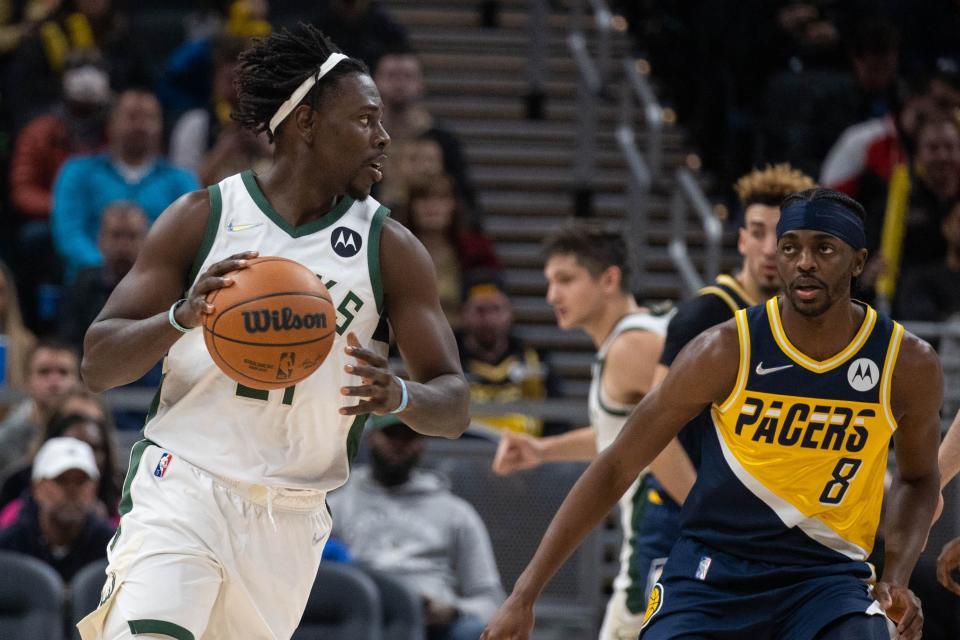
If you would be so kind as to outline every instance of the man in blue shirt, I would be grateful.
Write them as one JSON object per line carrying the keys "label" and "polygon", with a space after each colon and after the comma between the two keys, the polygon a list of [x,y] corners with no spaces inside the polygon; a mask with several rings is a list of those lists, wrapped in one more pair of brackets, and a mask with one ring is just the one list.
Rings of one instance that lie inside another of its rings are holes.
{"label": "man in blue shirt", "polygon": [[53,196],[52,227],[55,244],[64,261],[66,281],[70,282],[81,268],[101,265],[102,259],[97,243],[101,214],[107,206],[119,200],[131,201],[142,208],[151,223],[164,209],[181,195],[199,188],[196,178],[188,172],[172,165],[161,154],[162,128],[162,111],[154,93],[144,89],[127,89],[117,96],[107,127],[108,149],[106,153],[69,159],[62,167],[54,185]]}

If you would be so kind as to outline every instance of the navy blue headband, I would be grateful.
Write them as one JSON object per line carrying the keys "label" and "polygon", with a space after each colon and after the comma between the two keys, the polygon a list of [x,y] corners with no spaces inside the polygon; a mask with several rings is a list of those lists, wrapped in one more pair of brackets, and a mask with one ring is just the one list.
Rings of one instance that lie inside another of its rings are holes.
{"label": "navy blue headband", "polygon": [[782,210],[777,227],[777,235],[778,239],[788,232],[796,230],[810,230],[821,231],[837,237],[857,250],[865,248],[865,234],[864,223],[857,215],[842,204],[832,200],[821,199],[810,201],[794,201]]}

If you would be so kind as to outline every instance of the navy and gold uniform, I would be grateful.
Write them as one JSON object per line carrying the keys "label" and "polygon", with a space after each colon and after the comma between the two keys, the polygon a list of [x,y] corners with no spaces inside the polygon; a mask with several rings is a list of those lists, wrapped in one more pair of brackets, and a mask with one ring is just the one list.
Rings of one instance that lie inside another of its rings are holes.
{"label": "navy and gold uniform", "polygon": [[[643,580],[643,600],[639,598],[640,592],[627,600],[630,611],[643,611],[652,589],[673,546],[680,534],[680,519],[681,507],[670,497],[652,474],[648,474],[642,482],[641,500],[633,512],[637,522],[634,528],[633,551],[631,556],[632,572]],[[744,309],[757,303],[732,275],[720,274],[713,283],[702,288],[695,297],[679,304],[669,324],[660,363],[669,367],[684,346],[703,331],[732,318],[739,309]],[[679,440],[696,467],[699,461],[699,443],[696,425],[691,425],[680,433]]]}
{"label": "navy and gold uniform", "polygon": [[865,316],[858,333],[842,351],[825,361],[815,361],[791,344],[781,324],[778,298],[736,314],[741,356],[735,388],[722,403],[711,406],[698,417],[702,435],[698,478],[682,510],[682,534],[649,601],[644,640],[675,638],[694,632],[698,637],[731,638],[747,632],[762,638],[809,640],[832,621],[851,613],[881,613],[869,596],[867,583],[876,576],[868,560],[879,525],[889,441],[897,426],[890,407],[891,381],[904,328],[864,304]]}

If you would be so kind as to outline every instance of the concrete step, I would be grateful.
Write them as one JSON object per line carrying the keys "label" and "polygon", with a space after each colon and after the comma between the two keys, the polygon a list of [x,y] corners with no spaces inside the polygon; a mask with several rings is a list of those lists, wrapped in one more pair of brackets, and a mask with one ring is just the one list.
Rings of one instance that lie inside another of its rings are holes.
{"label": "concrete step", "polygon": [[594,360],[594,354],[587,352],[569,352],[561,351],[551,355],[550,360],[550,364],[554,372],[558,375],[566,379],[576,378],[589,380],[591,376],[591,366]]}
{"label": "concrete step", "polygon": [[[511,120],[493,120],[482,117],[443,117],[443,123],[455,131],[462,140],[468,144],[484,144],[507,143],[514,145],[521,144],[525,147],[535,144],[546,147],[561,147],[574,150],[578,128],[571,123],[541,120],[537,121],[523,119]],[[670,127],[663,132],[663,147],[665,153],[680,155],[683,150],[683,135],[681,130]],[[612,127],[602,127],[598,132],[597,143],[599,152],[619,152],[614,137]],[[647,143],[647,133],[641,129],[636,132],[637,143],[642,149]]]}
{"label": "concrete step", "polygon": [[[484,218],[484,225],[487,232],[500,242],[540,242],[550,231],[570,223],[574,220],[569,216],[541,216],[534,218],[515,216],[489,215]],[[665,245],[669,242],[671,235],[669,226],[656,223],[650,230],[649,237],[652,246]],[[703,246],[704,235],[701,229],[691,224],[687,236],[691,250]],[[615,228],[625,228],[622,216],[595,217]],[[723,247],[736,247],[736,230],[725,230]]]}
{"label": "concrete step", "polygon": [[[481,53],[477,49],[477,43],[474,41],[474,51],[470,53],[421,53],[422,64],[427,74],[442,71],[462,71],[469,74],[477,74],[481,72],[489,72],[500,75],[510,74],[516,77],[523,78],[528,66],[528,59],[526,55],[514,55],[501,53],[494,48]],[[572,59],[567,56],[559,56],[548,59],[548,72],[558,75],[558,80],[568,74],[572,78],[576,77],[576,66]]]}
{"label": "concrete step", "polygon": [[[531,89],[529,81],[516,77],[516,73],[497,74],[502,77],[495,77],[487,72],[465,74],[453,69],[452,71],[426,73],[426,83],[429,95],[457,95],[466,96],[523,98],[529,94]],[[571,80],[547,81],[544,89],[548,101],[555,99],[573,99],[576,94],[576,83]]]}
{"label": "concrete step", "polygon": [[[418,4],[407,2],[390,7],[393,18],[412,30],[418,27],[438,28],[465,27],[482,27],[479,13],[476,9],[462,6],[422,6]],[[548,28],[566,31],[577,25],[585,31],[592,31],[594,27],[593,16],[583,16],[578,23],[567,12],[553,12],[547,17]],[[526,30],[529,26],[529,12],[521,8],[505,8],[501,11],[498,30]]]}
{"label": "concrete step", "polygon": [[[524,100],[518,98],[489,96],[480,98],[473,96],[448,96],[428,95],[423,103],[433,115],[443,120],[456,119],[474,119],[524,121],[526,117],[526,106]],[[549,122],[561,122],[570,126],[572,134],[576,132],[576,123],[581,115],[574,99],[558,98],[547,101],[545,107],[545,119]],[[601,104],[597,110],[598,121],[603,126],[612,126],[620,122],[620,108],[613,104]],[[644,131],[644,124],[641,119],[641,115],[637,111],[634,124],[638,131]]]}
{"label": "concrete step", "polygon": [[[488,166],[477,166],[471,169],[472,179],[477,188],[481,190],[524,189],[531,191],[564,192],[569,190],[575,183],[574,171],[569,167],[526,167],[522,172],[511,166]],[[620,192],[625,190],[629,178],[626,170],[607,169],[594,175],[592,183],[596,190],[609,192]]]}
{"label": "concrete step", "polygon": [[[570,193],[556,192],[531,192],[527,190],[499,190],[482,193],[480,199],[483,209],[489,215],[504,215],[530,217],[541,216],[570,216],[574,215],[573,200]],[[600,193],[595,195],[593,205],[595,213],[600,216],[622,216],[626,210],[627,202],[626,196],[621,193]],[[669,197],[653,192],[648,200],[650,214],[652,218],[665,218],[669,203]]]}
{"label": "concrete step", "polygon": [[[576,160],[576,151],[574,145],[565,148],[554,145],[536,145],[508,146],[504,144],[488,145],[479,142],[466,145],[465,153],[471,166],[490,165],[494,166],[545,167],[573,167]],[[606,147],[597,153],[595,165],[599,170],[612,169],[624,169],[626,165],[623,154],[619,150]],[[666,166],[676,166],[684,161],[685,155],[677,149],[663,154],[663,161]]]}
{"label": "concrete step", "polygon": [[[497,254],[507,269],[519,268],[534,269],[542,269],[544,262],[542,255],[541,243],[533,242],[504,242],[497,245]],[[643,256],[647,269],[659,272],[669,271],[675,269],[666,245],[650,246]],[[698,269],[703,267],[706,256],[704,248],[689,248],[689,256]],[[524,301],[525,311],[529,311],[532,317],[542,313],[545,310],[535,306],[531,307],[529,301]]]}
{"label": "concrete step", "polygon": [[566,351],[583,351],[594,352],[594,346],[588,335],[580,330],[561,330],[554,324],[549,325],[518,325],[515,329],[517,335],[533,347],[547,351],[553,350]]}

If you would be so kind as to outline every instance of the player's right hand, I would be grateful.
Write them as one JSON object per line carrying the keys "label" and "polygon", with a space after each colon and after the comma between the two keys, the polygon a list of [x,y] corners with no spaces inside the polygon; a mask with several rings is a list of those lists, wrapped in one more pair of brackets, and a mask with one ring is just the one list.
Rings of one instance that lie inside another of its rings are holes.
{"label": "player's right hand", "polygon": [[526,434],[504,431],[500,441],[492,465],[493,471],[500,475],[506,475],[519,470],[531,469],[538,466],[544,462],[542,447],[542,442]]}
{"label": "player's right hand", "polygon": [[532,604],[524,604],[511,595],[495,613],[481,635],[479,640],[528,640],[533,629],[535,619]]}
{"label": "player's right hand", "polygon": [[897,624],[897,640],[920,640],[922,636],[924,616],[919,598],[906,586],[880,580],[874,587],[873,594],[888,617]]}
{"label": "player's right hand", "polygon": [[207,301],[207,297],[211,292],[233,285],[233,279],[225,274],[247,268],[249,260],[255,258],[259,255],[257,251],[246,251],[231,256],[210,266],[199,279],[187,295],[186,302],[178,306],[175,312],[175,319],[181,326],[189,329],[199,326],[203,321],[203,316],[211,313],[215,310],[214,306]]}
{"label": "player's right hand", "polygon": [[937,560],[937,574],[938,580],[943,587],[960,596],[960,584],[957,583],[952,574],[955,570],[960,569],[960,537],[957,537],[945,544]]}

